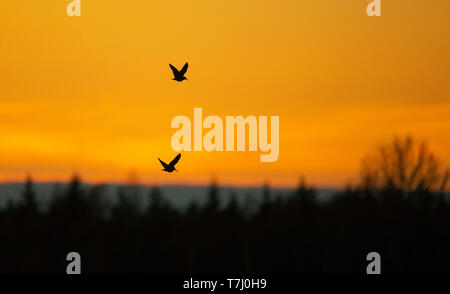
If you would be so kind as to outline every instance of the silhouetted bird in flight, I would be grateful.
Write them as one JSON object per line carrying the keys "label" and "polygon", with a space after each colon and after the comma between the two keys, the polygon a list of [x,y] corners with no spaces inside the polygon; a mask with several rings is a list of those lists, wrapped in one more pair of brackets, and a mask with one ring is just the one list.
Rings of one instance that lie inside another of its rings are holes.
{"label": "silhouetted bird in flight", "polygon": [[175,166],[179,160],[181,156],[181,154],[179,154],[168,164],[167,164],[158,158],[158,159],[163,167],[165,168],[162,170],[170,173],[174,171],[179,171],[175,169]]}
{"label": "silhouetted bird in flight", "polygon": [[189,80],[183,75],[185,75],[188,68],[188,63],[186,62],[182,69],[179,72],[173,65],[169,64],[169,65],[173,72],[174,76],[173,80],[180,82],[184,80]]}

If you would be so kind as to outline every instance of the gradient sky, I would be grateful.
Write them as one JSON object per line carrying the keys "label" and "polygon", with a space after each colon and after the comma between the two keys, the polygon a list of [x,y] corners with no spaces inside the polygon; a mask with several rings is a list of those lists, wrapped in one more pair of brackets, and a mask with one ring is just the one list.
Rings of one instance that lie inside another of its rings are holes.
{"label": "gradient sky", "polygon": [[[417,139],[428,141],[446,166],[450,166],[450,32],[450,0],[382,0],[382,16],[373,18],[366,15],[367,0],[274,0],[104,1],[82,1],[82,17],[67,17],[66,10],[67,1],[5,0],[1,4],[0,36],[0,181],[21,180],[30,172],[37,181],[68,180],[74,172],[80,173],[83,179],[91,182],[126,181],[130,171],[135,171],[143,183],[207,183],[214,175],[220,184],[257,185],[267,181],[275,186],[295,186],[303,175],[309,183],[320,186],[341,186],[356,178],[361,158],[373,147],[398,135],[412,134]],[[202,107],[204,115],[280,115],[280,157],[275,163],[259,163],[260,152],[184,152],[176,174],[161,173],[157,157],[168,160],[176,155],[169,142],[175,130],[170,128],[171,119],[178,114],[193,117],[193,107]],[[173,82],[168,62],[180,67],[189,60],[188,82]]]}

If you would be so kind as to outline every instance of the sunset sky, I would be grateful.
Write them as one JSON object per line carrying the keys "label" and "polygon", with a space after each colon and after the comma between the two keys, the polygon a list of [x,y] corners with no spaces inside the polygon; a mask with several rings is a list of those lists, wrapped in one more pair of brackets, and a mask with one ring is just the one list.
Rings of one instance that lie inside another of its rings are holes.
{"label": "sunset sky", "polygon": [[[204,184],[214,176],[220,184],[257,185],[267,181],[274,186],[295,186],[302,175],[313,185],[339,187],[356,179],[362,157],[376,145],[390,140],[393,136],[410,134],[420,140],[426,140],[445,165],[450,166],[450,4],[447,0],[382,0],[382,14],[379,18],[366,16],[367,0],[245,0],[213,1],[209,0],[163,1],[133,0],[129,1],[81,0],[82,14],[79,18],[66,15],[67,0],[41,1],[5,0],[1,4],[0,34],[0,181],[21,181],[29,172],[37,181],[67,181],[75,171],[87,182],[126,182],[130,171],[135,171],[141,182],[151,184]],[[280,115],[280,153],[278,161],[264,164],[259,161],[260,152],[182,152],[177,174],[162,173],[157,157],[169,161],[177,154],[171,148],[171,119],[179,114],[193,118],[193,107],[203,107],[203,116],[217,115],[225,119],[225,115]],[[181,68],[187,60],[190,65],[186,76],[191,80],[180,83],[173,81],[169,63]]]}

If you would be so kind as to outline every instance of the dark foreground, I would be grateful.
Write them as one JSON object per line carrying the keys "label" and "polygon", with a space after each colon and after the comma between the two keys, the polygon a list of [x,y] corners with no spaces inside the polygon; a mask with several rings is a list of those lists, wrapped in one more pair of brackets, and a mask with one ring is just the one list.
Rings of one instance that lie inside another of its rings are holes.
{"label": "dark foreground", "polygon": [[120,202],[118,206],[112,207],[103,202],[101,186],[86,192],[82,190],[79,181],[75,179],[68,190],[63,192],[52,204],[50,211],[44,214],[37,213],[31,181],[27,185],[23,204],[0,211],[0,273],[65,273],[68,262],[65,258],[70,251],[77,251],[81,256],[83,273],[277,273],[366,273],[366,254],[375,251],[381,255],[382,273],[450,273],[450,209],[443,194],[434,194],[426,191],[409,193],[393,190],[375,192],[351,190],[335,196],[333,203],[321,204],[316,202],[314,190],[301,186],[289,200],[269,196],[270,190],[265,191],[263,204],[256,214],[249,216],[232,200],[225,209],[218,209],[217,188],[212,184],[207,205],[201,208],[193,205],[183,214],[165,204],[156,187],[149,196],[151,203],[144,213],[139,213],[133,202],[133,189],[124,189],[119,196]]}

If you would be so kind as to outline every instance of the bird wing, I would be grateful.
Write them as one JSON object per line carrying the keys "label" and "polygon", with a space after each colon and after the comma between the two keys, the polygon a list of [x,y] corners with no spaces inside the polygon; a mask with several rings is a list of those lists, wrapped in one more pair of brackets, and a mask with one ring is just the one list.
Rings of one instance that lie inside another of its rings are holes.
{"label": "bird wing", "polygon": [[180,74],[185,75],[185,74],[187,71],[188,67],[188,63],[186,62],[182,69],[181,68]]}
{"label": "bird wing", "polygon": [[158,158],[158,159],[164,168],[167,168],[169,166],[167,164]]}
{"label": "bird wing", "polygon": [[169,65],[172,70],[175,77],[180,74],[179,73],[179,72],[173,65],[169,64]]}
{"label": "bird wing", "polygon": [[169,165],[171,166],[175,166],[175,165],[179,160],[181,156],[181,153],[179,154],[171,161]]}

